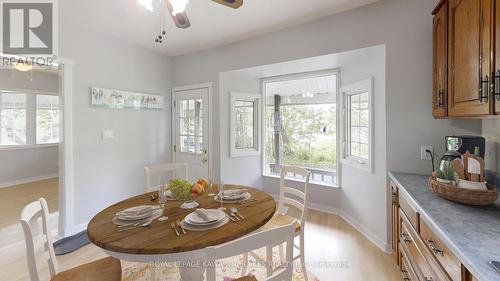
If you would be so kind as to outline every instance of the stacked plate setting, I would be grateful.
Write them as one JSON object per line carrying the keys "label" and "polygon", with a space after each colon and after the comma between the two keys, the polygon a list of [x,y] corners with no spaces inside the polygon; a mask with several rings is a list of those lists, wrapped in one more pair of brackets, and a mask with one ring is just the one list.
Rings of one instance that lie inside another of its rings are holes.
{"label": "stacked plate setting", "polygon": [[113,218],[113,222],[118,225],[126,225],[138,223],[144,223],[148,221],[151,221],[161,216],[163,212],[159,206],[149,205],[141,205],[143,206],[138,206],[123,210],[115,214],[115,217]]}
{"label": "stacked plate setting", "polygon": [[215,201],[219,202],[223,201],[223,203],[237,203],[243,201],[249,200],[251,198],[251,194],[246,191],[247,190],[241,190],[235,189],[233,190],[226,190],[222,192],[219,193],[214,197]]}
{"label": "stacked plate setting", "polygon": [[226,214],[222,210],[216,209],[197,209],[197,210],[187,215],[182,222],[182,225],[185,229],[195,231],[202,231],[206,230],[213,229],[220,227],[227,223],[229,219],[228,219]]}

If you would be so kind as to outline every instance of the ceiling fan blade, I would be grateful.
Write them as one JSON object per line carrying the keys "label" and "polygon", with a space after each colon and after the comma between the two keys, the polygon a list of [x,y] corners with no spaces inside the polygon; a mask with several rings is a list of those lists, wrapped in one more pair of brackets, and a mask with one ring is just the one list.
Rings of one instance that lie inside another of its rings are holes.
{"label": "ceiling fan blade", "polygon": [[175,24],[178,28],[185,29],[191,26],[189,19],[187,16],[186,12],[181,13],[177,14],[174,16],[172,13],[173,10],[171,4],[168,2],[170,1],[165,1],[165,4],[169,13],[173,20]]}
{"label": "ceiling fan blade", "polygon": [[213,1],[220,4],[236,9],[237,9],[243,5],[243,0],[211,0]]}

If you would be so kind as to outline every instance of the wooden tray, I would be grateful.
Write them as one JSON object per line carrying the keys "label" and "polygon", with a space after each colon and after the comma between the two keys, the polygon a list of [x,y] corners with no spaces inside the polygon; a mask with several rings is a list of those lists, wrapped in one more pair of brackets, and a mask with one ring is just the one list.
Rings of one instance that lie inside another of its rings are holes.
{"label": "wooden tray", "polygon": [[452,185],[439,182],[433,177],[429,177],[429,184],[430,189],[441,197],[456,202],[469,205],[480,206],[484,206],[489,205],[493,203],[497,200],[498,196],[496,187],[487,184],[488,189],[487,191],[479,190],[466,189],[453,186]]}

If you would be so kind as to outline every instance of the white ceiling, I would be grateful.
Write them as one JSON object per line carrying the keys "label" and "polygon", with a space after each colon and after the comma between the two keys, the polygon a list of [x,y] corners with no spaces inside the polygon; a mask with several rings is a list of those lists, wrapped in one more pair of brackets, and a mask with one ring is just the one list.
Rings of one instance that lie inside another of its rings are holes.
{"label": "white ceiling", "polygon": [[187,11],[192,26],[185,30],[177,29],[169,17],[166,20],[167,39],[160,45],[153,42],[156,35],[158,23],[158,12],[153,13],[140,6],[136,0],[67,0],[59,2],[62,16],[62,23],[72,23],[110,36],[119,38],[127,42],[171,56],[175,56],[218,46],[267,33],[330,15],[336,13],[379,1],[380,0],[246,0],[243,6],[237,10],[229,8],[208,0],[190,0]]}

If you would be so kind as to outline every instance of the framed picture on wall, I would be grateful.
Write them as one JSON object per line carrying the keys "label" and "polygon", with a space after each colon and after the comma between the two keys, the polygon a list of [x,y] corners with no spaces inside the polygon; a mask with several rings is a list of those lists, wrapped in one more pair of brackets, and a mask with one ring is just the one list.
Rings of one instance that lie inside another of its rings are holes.
{"label": "framed picture on wall", "polygon": [[159,111],[164,109],[164,100],[163,96],[143,93],[130,92],[126,91],[94,87],[90,87],[91,99],[91,106],[94,107],[112,109],[146,110],[155,110]]}

